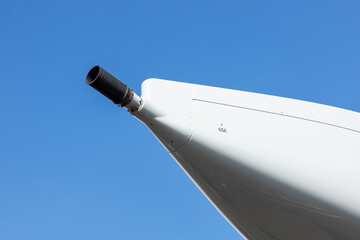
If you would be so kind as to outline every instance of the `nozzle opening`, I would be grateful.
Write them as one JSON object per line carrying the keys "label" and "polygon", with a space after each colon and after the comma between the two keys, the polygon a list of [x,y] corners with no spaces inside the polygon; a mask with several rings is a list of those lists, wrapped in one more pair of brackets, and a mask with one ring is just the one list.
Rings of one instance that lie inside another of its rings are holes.
{"label": "nozzle opening", "polygon": [[86,83],[89,84],[93,83],[97,78],[99,76],[100,70],[100,66],[94,66],[88,73],[86,77]]}

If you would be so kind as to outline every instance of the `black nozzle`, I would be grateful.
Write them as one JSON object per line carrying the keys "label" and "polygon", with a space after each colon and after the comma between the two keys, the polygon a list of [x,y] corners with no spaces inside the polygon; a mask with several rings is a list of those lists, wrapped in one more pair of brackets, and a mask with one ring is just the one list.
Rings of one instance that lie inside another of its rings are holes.
{"label": "black nozzle", "polygon": [[126,106],[131,100],[132,96],[132,90],[128,86],[117,79],[105,70],[99,66],[94,66],[88,73],[86,77],[86,83],[91,86],[118,105],[122,106]]}

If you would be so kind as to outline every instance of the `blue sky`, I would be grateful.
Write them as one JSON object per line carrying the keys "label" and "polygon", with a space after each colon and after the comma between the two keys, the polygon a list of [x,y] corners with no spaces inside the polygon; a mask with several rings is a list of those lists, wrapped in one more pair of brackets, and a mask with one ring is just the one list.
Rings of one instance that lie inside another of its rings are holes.
{"label": "blue sky", "polygon": [[142,80],[153,77],[269,94],[316,102],[360,112],[360,1],[354,1],[162,1],[35,1],[3,1],[0,10],[0,108],[0,239],[69,239],[130,239],[242,239],[206,199],[171,158],[144,125],[85,84],[85,76],[91,67],[98,64],[139,92]]}

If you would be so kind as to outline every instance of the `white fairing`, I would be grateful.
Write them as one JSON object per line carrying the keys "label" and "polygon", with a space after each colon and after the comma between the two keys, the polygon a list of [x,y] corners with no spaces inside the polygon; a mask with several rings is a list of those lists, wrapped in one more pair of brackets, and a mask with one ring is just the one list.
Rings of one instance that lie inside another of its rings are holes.
{"label": "white fairing", "polygon": [[149,79],[142,84],[142,98],[144,102],[142,108],[134,115],[146,124],[168,151],[215,206],[245,238],[263,240],[318,239],[360,239],[360,148],[360,114],[355,112],[313,103],[253,93],[154,79]]}

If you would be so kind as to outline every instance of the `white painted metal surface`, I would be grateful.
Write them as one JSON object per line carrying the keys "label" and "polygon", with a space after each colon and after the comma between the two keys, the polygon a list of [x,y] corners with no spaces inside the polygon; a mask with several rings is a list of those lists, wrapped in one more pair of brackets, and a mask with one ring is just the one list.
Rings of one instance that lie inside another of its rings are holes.
{"label": "white painted metal surface", "polygon": [[142,104],[138,112],[132,113],[135,117],[144,122],[189,176],[214,205],[246,239],[277,239],[281,240],[298,239],[316,240],[321,239],[360,239],[360,167],[360,114],[355,112],[323,105],[285,98],[204,86],[154,79],[148,79],[142,85]]}

